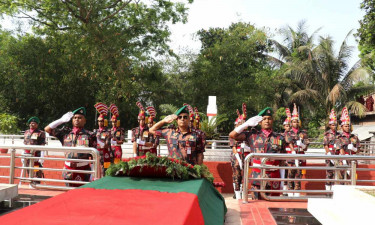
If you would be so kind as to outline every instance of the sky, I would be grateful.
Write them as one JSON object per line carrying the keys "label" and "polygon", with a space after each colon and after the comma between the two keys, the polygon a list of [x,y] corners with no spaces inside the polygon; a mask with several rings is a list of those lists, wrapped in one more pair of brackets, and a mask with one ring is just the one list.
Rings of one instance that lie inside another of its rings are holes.
{"label": "sky", "polygon": [[[299,21],[306,20],[308,27],[308,33],[310,34],[319,28],[322,28],[318,34],[322,36],[331,35],[336,42],[335,48],[338,49],[340,45],[350,30],[356,31],[359,27],[359,22],[363,17],[365,12],[359,8],[362,0],[194,0],[193,4],[189,4],[188,21],[186,24],[180,24],[171,25],[170,29],[172,33],[170,45],[174,52],[179,53],[183,53],[186,48],[193,52],[198,52],[200,48],[200,43],[194,35],[199,29],[207,29],[213,27],[227,28],[230,24],[241,21],[251,23],[260,28],[269,28],[271,33],[277,34],[276,30],[288,25],[295,29]],[[355,47],[350,61],[352,66],[358,59],[357,42],[352,34],[348,40],[349,44]],[[2,22],[2,27],[8,29],[16,28],[8,19]],[[282,41],[281,35],[273,37],[280,42]]]}
{"label": "sky", "polygon": [[[177,24],[170,27],[172,32],[171,41],[171,48],[176,52],[182,52],[185,47],[194,51],[199,51],[200,43],[194,35],[198,30],[213,27],[227,28],[231,24],[237,22],[249,22],[259,28],[268,27],[271,32],[276,34],[275,30],[284,27],[287,25],[295,29],[299,21],[306,20],[308,27],[308,33],[310,34],[319,28],[322,28],[318,34],[322,36],[330,35],[336,43],[335,46],[337,50],[350,30],[354,29],[354,34],[359,27],[358,21],[362,19],[365,13],[360,7],[361,0],[194,0],[193,4],[189,5],[189,10],[188,23],[184,24]],[[347,41],[350,45],[355,46],[350,66],[358,60],[357,42],[352,34]],[[276,36],[275,40],[282,41],[281,36]]]}

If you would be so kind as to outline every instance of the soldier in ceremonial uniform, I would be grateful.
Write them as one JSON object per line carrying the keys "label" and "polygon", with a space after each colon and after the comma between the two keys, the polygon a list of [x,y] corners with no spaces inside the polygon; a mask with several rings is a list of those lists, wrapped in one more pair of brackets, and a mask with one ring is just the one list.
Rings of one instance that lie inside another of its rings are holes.
{"label": "soldier in ceremonial uniform", "polygon": [[[283,153],[286,139],[290,139],[288,134],[284,137],[277,133],[273,132],[272,127],[273,123],[272,110],[270,107],[267,107],[258,114],[258,115],[251,118],[241,125],[235,128],[229,135],[232,138],[238,141],[245,141],[250,145],[251,152],[258,153]],[[272,169],[272,165],[279,165],[280,161],[278,160],[270,160],[265,162],[265,164],[270,166],[270,169],[266,169],[265,176],[271,178],[280,178],[280,174],[278,169]],[[267,189],[280,190],[280,182],[266,182],[265,188]],[[252,178],[259,178],[261,170],[254,168],[252,171]],[[253,129],[249,132],[244,132],[244,130],[250,126],[251,128],[259,124],[261,127],[260,131]],[[260,189],[260,181],[254,180],[252,183],[252,189]],[[261,158],[253,158],[253,166],[257,166],[261,165]],[[253,199],[260,199],[258,192],[253,192]]]}
{"label": "soldier in ceremonial uniform", "polygon": [[[46,141],[45,142],[46,137],[45,132],[39,129],[38,126],[40,122],[39,118],[37,117],[31,117],[27,122],[29,126],[29,129],[24,132],[24,144],[27,145],[45,145]],[[43,167],[43,164],[44,160],[42,159],[37,160],[39,161],[35,161],[28,159],[24,160],[23,158],[22,160],[23,166],[26,167],[32,166],[35,167]],[[25,149],[23,155],[26,155],[36,157],[44,157],[44,151],[26,150]],[[44,178],[44,174],[42,170],[37,170],[34,175],[35,177],[40,178]],[[32,170],[27,170],[27,171],[29,175]],[[30,161],[32,161],[34,165],[30,165]],[[40,183],[40,181],[37,181],[33,183]]]}
{"label": "soldier in ceremonial uniform", "polygon": [[124,142],[125,136],[124,129],[120,127],[120,120],[118,119],[119,113],[117,106],[111,103],[110,110],[112,114],[111,121],[112,125],[111,132],[111,148],[114,153],[114,163],[116,164],[120,162],[122,158],[122,150],[121,146]]}
{"label": "soldier in ceremonial uniform", "polygon": [[[291,150],[291,154],[304,154],[308,147],[309,143],[307,132],[308,131],[300,129],[301,123],[299,116],[299,112],[298,112],[296,104],[294,104],[294,108],[292,114],[291,122],[292,128],[288,134],[291,138],[291,142],[288,142]],[[290,169],[288,172],[288,178],[293,179],[293,178],[297,179],[301,179],[303,174],[305,170],[297,169]],[[288,160],[289,166],[294,167],[299,167],[306,166],[306,160]],[[301,190],[301,181],[289,181],[288,184],[288,190]],[[289,197],[290,196],[300,197],[300,193],[288,193]]]}
{"label": "soldier in ceremonial uniform", "polygon": [[[289,108],[286,108],[285,110],[287,116],[283,123],[284,132],[280,134],[285,137],[291,129],[291,113]],[[288,170],[282,169],[280,169],[280,174],[281,178],[287,178],[288,176]],[[286,190],[288,189],[287,182],[288,181],[283,181],[285,182],[281,182],[281,189]],[[291,151],[291,150],[289,146],[289,144],[288,144],[286,145],[285,146],[285,152],[289,154],[293,153]],[[288,165],[287,161],[283,160],[280,164],[282,166],[288,166]],[[287,194],[285,193],[284,193],[285,195]]]}
{"label": "soldier in ceremonial uniform", "polygon": [[[86,110],[83,106],[71,112],[65,114],[59,119],[51,123],[46,127],[45,126],[45,131],[51,135],[59,139],[63,146],[68,147],[96,147],[96,139],[95,135],[91,132],[84,129],[84,125],[86,124]],[[81,181],[90,181],[90,174],[84,173],[68,172],[64,172],[62,177],[66,180]],[[73,170],[91,170],[90,164],[87,162],[75,162],[65,161],[64,169]],[[89,159],[91,154],[82,153],[69,152],[66,157],[69,159]],[[73,129],[66,127],[60,129],[56,129],[60,125],[69,122],[72,118]],[[83,184],[78,184],[66,183],[66,186],[75,187],[81,186]]]}
{"label": "soldier in ceremonial uniform", "polygon": [[[135,128],[132,129],[132,133],[133,151],[134,157],[146,155],[147,152],[150,152],[154,154],[157,154],[156,149],[158,142],[159,138],[154,136],[154,135],[149,132],[149,128],[147,124],[148,120],[146,116],[146,112],[143,106],[140,102],[135,103],[137,104],[137,105],[140,109],[140,113],[139,111],[138,118],[139,126]],[[155,112],[153,107],[151,107],[147,108],[151,111]]]}
{"label": "soldier in ceremonial uniform", "polygon": [[[183,106],[174,114],[168,116],[154,125],[150,130],[151,133],[160,136],[164,137],[166,140],[169,153],[169,157],[176,158],[184,160],[193,165],[201,165],[203,162],[203,157],[204,147],[202,144],[202,135],[193,129],[189,127],[189,111],[187,110],[187,106]],[[171,123],[177,119],[177,128],[172,127],[161,129],[164,125]]]}
{"label": "soldier in ceremonial uniform", "polygon": [[[340,155],[353,155],[357,154],[360,150],[360,142],[357,136],[353,134],[351,134],[351,124],[349,115],[348,111],[346,107],[344,107],[340,118],[341,122],[342,133],[341,134],[337,136],[335,144],[336,144],[336,150],[338,150]],[[352,165],[350,161],[343,160],[341,164],[348,165]],[[340,176],[345,177],[345,172],[342,172]],[[347,171],[348,178],[350,178],[350,173],[351,172]]]}
{"label": "soldier in ceremonial uniform", "polygon": [[[241,199],[242,183],[242,179],[243,161],[246,156],[250,153],[250,149],[247,145],[246,146],[244,141],[237,141],[232,138],[229,137],[230,145],[232,149],[231,159],[232,173],[234,191],[235,195],[234,198],[237,199]],[[240,115],[239,111],[237,110],[238,117],[235,122],[235,128],[245,122],[247,114],[246,113],[246,106],[244,102],[242,105],[243,114]]]}
{"label": "soldier in ceremonial uniform", "polygon": [[94,132],[96,139],[97,146],[96,147],[100,154],[101,158],[100,160],[102,168],[102,176],[104,176],[107,169],[110,166],[113,155],[111,148],[111,132],[107,129],[108,124],[108,120],[106,119],[108,112],[108,108],[105,104],[101,103],[98,103],[94,106],[100,114],[97,120],[98,124],[98,129],[95,129]]}
{"label": "soldier in ceremonial uniform", "polygon": [[[336,114],[334,109],[332,109],[330,114],[329,117],[329,122],[328,127],[329,125],[329,130],[324,133],[324,137],[323,144],[325,151],[326,155],[338,155],[340,151],[336,151],[335,146],[336,139],[339,134],[337,131],[337,119]],[[333,179],[334,177],[334,171],[332,170],[327,170],[326,173],[326,179]],[[329,167],[334,167],[335,165],[334,161],[332,160],[326,160],[326,166]],[[332,185],[334,184],[333,182],[329,182],[327,181],[325,186],[326,190],[332,190]]]}

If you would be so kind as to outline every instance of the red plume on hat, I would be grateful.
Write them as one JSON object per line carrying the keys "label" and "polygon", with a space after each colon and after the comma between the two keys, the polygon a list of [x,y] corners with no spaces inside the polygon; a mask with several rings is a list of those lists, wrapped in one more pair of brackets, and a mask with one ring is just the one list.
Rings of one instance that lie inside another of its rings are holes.
{"label": "red plume on hat", "polygon": [[112,114],[111,121],[117,121],[117,117],[119,116],[119,112],[118,108],[115,104],[111,104],[110,106],[110,110]]}
{"label": "red plume on hat", "polygon": [[149,123],[154,121],[154,119],[156,116],[156,112],[154,107],[152,106],[150,106],[146,108],[150,116],[149,117],[149,121],[148,121]]}
{"label": "red plume on hat", "polygon": [[336,113],[334,109],[332,109],[329,116],[329,124],[337,124],[337,118]]}
{"label": "red plume on hat", "polygon": [[294,102],[294,106],[292,114],[291,121],[296,120],[300,121],[298,120],[300,120],[299,115],[299,113],[296,105]]}
{"label": "red plume on hat", "polygon": [[140,111],[138,115],[138,119],[142,120],[146,119],[145,110],[142,104],[138,101],[137,100],[136,105],[139,107]]}
{"label": "red plume on hat", "polygon": [[241,115],[238,109],[236,111],[238,116],[235,122],[235,124],[237,124],[242,121],[245,121],[247,116],[247,112],[246,105],[245,103],[242,103],[242,112],[243,112]]}
{"label": "red plume on hat", "polygon": [[341,119],[340,117],[341,122],[341,126],[342,125],[350,124],[350,119],[348,110],[345,106],[342,110]]}
{"label": "red plume on hat", "polygon": [[290,109],[288,108],[285,109],[287,117],[286,118],[283,124],[284,125],[290,124],[292,116],[291,115]]}
{"label": "red plume on hat", "polygon": [[98,118],[103,118],[103,120],[105,116],[106,117],[108,113],[108,109],[107,105],[104,104],[100,102],[98,104],[97,102],[94,106],[99,114],[100,114]]}

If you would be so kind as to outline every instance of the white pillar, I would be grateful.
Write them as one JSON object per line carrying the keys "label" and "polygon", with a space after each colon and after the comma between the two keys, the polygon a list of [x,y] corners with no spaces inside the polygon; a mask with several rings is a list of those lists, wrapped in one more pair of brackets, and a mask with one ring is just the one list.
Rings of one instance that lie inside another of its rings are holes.
{"label": "white pillar", "polygon": [[128,132],[127,136],[127,140],[128,138],[127,143],[131,143],[132,135],[132,130],[128,130],[127,134]]}
{"label": "white pillar", "polygon": [[[209,99],[207,108],[207,112],[208,122],[212,121],[213,122],[215,121],[217,114],[217,113],[216,96],[209,96]],[[216,142],[213,142],[211,146],[212,149],[215,149],[216,147]]]}

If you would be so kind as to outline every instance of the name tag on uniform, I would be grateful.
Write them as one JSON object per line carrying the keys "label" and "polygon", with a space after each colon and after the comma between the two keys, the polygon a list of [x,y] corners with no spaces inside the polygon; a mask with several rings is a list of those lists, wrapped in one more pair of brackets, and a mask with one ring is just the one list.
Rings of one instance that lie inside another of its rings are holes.
{"label": "name tag on uniform", "polygon": [[187,147],[187,154],[191,154],[191,147]]}
{"label": "name tag on uniform", "polygon": [[33,133],[31,137],[32,140],[37,140],[38,138],[38,134],[37,133]]}

